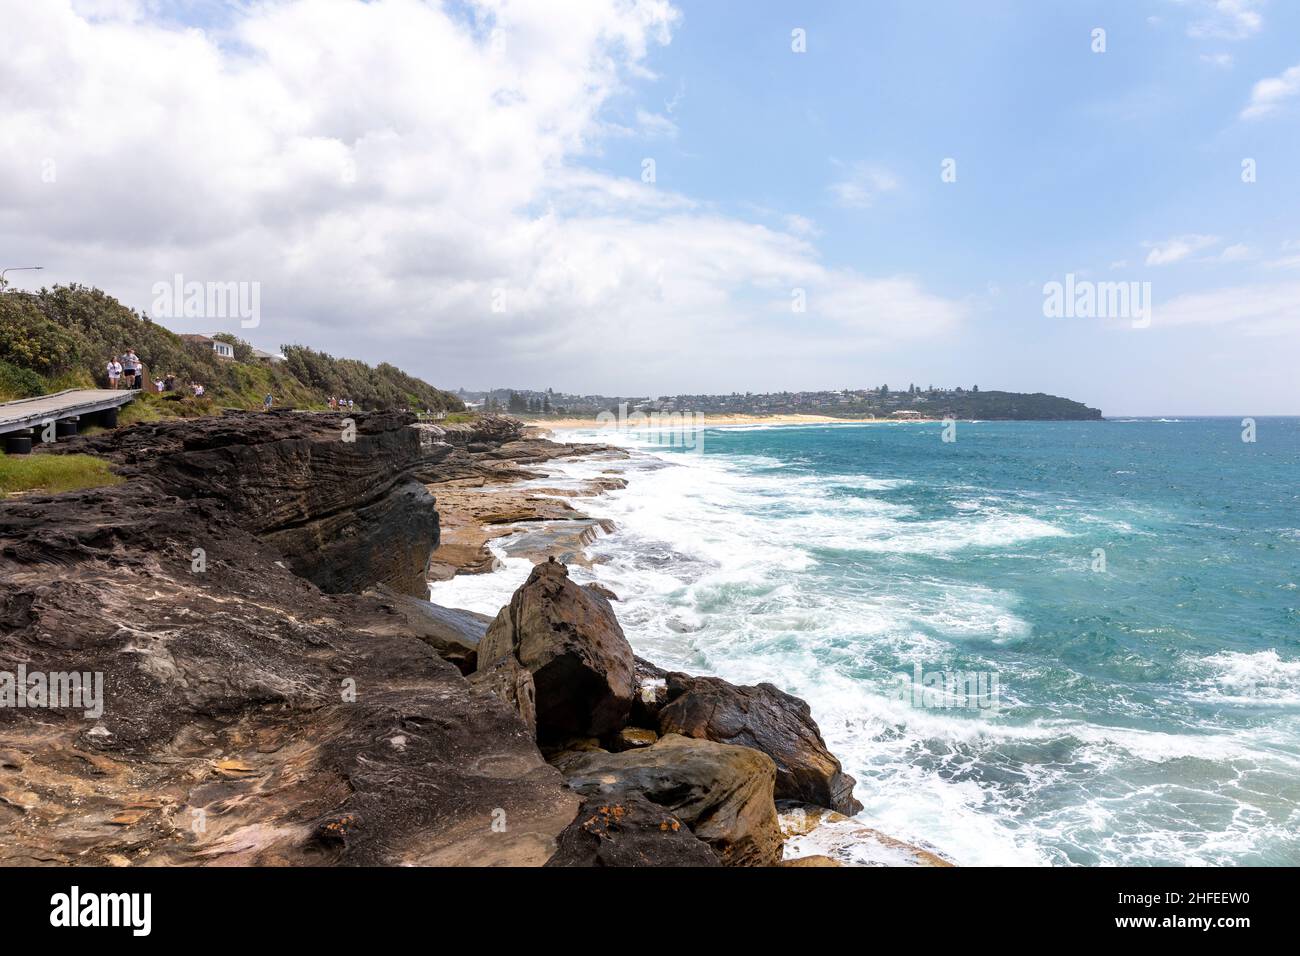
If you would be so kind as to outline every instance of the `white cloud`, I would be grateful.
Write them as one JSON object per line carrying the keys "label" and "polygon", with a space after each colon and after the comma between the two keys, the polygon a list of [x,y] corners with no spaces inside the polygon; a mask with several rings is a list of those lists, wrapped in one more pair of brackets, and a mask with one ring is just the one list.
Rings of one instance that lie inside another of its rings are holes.
{"label": "white cloud", "polygon": [[785,226],[788,231],[798,236],[813,237],[819,235],[820,231],[813,220],[798,214],[789,214],[784,217]]}
{"label": "white cloud", "polygon": [[1231,68],[1234,62],[1233,54],[1220,52],[1213,54],[1202,54],[1200,57],[1201,61],[1213,66],[1225,69]]}
{"label": "white cloud", "polygon": [[637,122],[642,134],[650,138],[675,138],[678,133],[678,127],[670,118],[662,114],[653,113],[643,109],[637,109]]}
{"label": "white cloud", "polygon": [[1192,0],[1197,12],[1196,18],[1188,25],[1188,33],[1191,37],[1236,40],[1245,39],[1259,32],[1263,24],[1263,18],[1259,11],[1264,0]]}
{"label": "white cloud", "polygon": [[1243,261],[1251,258],[1252,253],[1249,247],[1244,244],[1238,243],[1226,247],[1222,251],[1219,257],[1222,261],[1230,262]]}
{"label": "white cloud", "polygon": [[1219,243],[1220,239],[1214,236],[1189,234],[1171,238],[1162,242],[1143,244],[1150,250],[1144,263],[1149,266],[1159,266],[1172,264],[1183,260],[1196,253]]}
{"label": "white cloud", "polygon": [[880,166],[859,162],[845,165],[836,163],[844,168],[845,174],[843,178],[831,184],[829,190],[839,205],[849,208],[869,208],[880,195],[893,191],[898,188],[898,181],[890,171]]}
{"label": "white cloud", "polygon": [[1257,119],[1275,112],[1283,102],[1300,94],[1300,64],[1286,70],[1278,76],[1264,79],[1257,82],[1252,89],[1250,101],[1240,114],[1242,119]]}
{"label": "white cloud", "polygon": [[1253,335],[1295,335],[1300,332],[1300,283],[1284,283],[1233,287],[1179,296],[1166,303],[1156,303],[1153,316],[1153,325],[1162,327],[1173,326],[1206,326],[1232,324]]}
{"label": "white cloud", "polygon": [[[606,130],[601,112],[649,73],[647,53],[668,40],[679,14],[663,0],[469,0],[454,7],[404,0],[360,4],[297,0],[232,7],[222,31],[202,32],[136,16],[141,7],[123,3],[120,16],[86,20],[65,0],[6,5],[5,31],[23,38],[24,56],[0,58],[0,245],[46,266],[46,281],[84,281],[102,286],[137,308],[148,308],[153,283],[182,272],[187,279],[261,282],[263,325],[247,334],[263,346],[299,341],[342,354],[396,362],[445,385],[532,382],[631,391],[709,383],[718,386],[717,355],[745,356],[746,369],[770,367],[774,380],[795,354],[814,369],[886,339],[943,333],[963,318],[965,306],[932,294],[909,277],[874,277],[822,265],[810,221],[792,216],[781,229],[755,225],[643,179],[640,167],[615,176],[583,166]],[[789,304],[794,287],[807,290],[808,313],[793,315]],[[220,321],[175,322],[176,328],[220,331]],[[869,190],[893,189],[893,179],[866,177]]]}

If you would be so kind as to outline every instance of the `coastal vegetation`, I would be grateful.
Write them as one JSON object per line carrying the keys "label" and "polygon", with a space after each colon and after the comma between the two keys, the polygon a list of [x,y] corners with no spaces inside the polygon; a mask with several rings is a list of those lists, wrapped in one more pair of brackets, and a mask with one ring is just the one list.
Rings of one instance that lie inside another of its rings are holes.
{"label": "coastal vegetation", "polygon": [[458,395],[473,407],[535,419],[592,417],[608,411],[618,416],[621,406],[630,412],[689,413],[717,416],[772,416],[813,415],[854,420],[899,417],[975,419],[986,420],[1100,420],[1102,411],[1074,400],[1049,394],[982,390],[978,387],[920,387],[913,384],[904,389],[883,385],[876,387],[792,392],[705,394],[682,394],[658,397],[560,393],[553,390],[499,389],[483,392],[459,390]]}
{"label": "coastal vegetation", "polygon": [[108,461],[89,455],[6,455],[0,451],[0,496],[7,497],[15,493],[33,491],[56,493],[117,484],[123,480],[111,472]]}
{"label": "coastal vegetation", "polygon": [[[72,284],[29,293],[0,293],[0,402],[71,388],[104,387],[106,361],[132,347],[143,361],[150,380],[172,374],[179,389],[132,411],[128,421],[168,417],[191,417],[223,407],[257,408],[269,392],[280,407],[325,408],[330,395],[349,397],[361,408],[385,410],[399,408],[438,412],[464,411],[460,399],[384,362],[374,367],[358,360],[337,358],[301,345],[282,345],[283,359],[257,355],[251,344],[227,332],[211,337],[232,346],[233,358],[218,357],[210,343],[182,337],[98,289]],[[206,401],[191,401],[186,386],[192,382],[204,384]]]}

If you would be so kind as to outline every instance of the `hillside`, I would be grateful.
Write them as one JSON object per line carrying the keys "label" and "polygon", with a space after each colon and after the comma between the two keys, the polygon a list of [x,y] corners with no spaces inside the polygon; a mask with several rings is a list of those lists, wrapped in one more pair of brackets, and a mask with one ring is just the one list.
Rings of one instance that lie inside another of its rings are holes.
{"label": "hillside", "polygon": [[[203,344],[188,341],[127,307],[100,290],[74,284],[46,289],[34,294],[0,293],[0,401],[42,394],[66,388],[104,386],[104,367],[109,358],[133,347],[153,377],[172,374],[181,386],[194,381],[205,385],[206,401],[195,402],[191,397],[165,403],[168,411],[181,414],[206,412],[215,407],[255,408],[269,391],[280,407],[323,408],[331,395],[349,397],[361,408],[383,410],[406,408],[418,411],[461,411],[462,400],[384,362],[374,368],[358,360],[336,358],[300,345],[282,346],[285,362],[272,363],[256,360],[249,344],[228,333],[215,336],[234,346],[235,360],[221,359]],[[164,403],[149,401],[148,405],[160,410]]]}

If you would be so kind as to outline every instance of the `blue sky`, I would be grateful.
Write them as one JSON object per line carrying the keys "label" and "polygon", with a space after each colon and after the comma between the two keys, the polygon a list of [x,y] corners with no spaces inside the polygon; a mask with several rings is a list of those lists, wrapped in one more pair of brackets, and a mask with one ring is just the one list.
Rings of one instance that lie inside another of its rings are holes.
{"label": "blue sky", "polygon": [[[178,331],[236,331],[265,348],[294,341],[371,361],[392,361],[445,387],[514,386],[624,394],[955,384],[1069,395],[1113,414],[1300,414],[1294,369],[1300,328],[1300,4],[1261,0],[767,2],[705,0],[278,0],[234,5],[201,0],[0,0],[24,56],[0,58],[0,189],[0,258],[47,266],[15,281],[95,283]],[[201,282],[255,282],[263,309],[252,329],[224,315],[159,315],[153,289],[177,275]],[[1151,316],[1046,317],[1044,286],[1070,277],[1081,283],[1149,283]],[[792,51],[792,30],[805,30],[807,52]],[[1255,182],[1242,182],[1242,160],[1254,162]]]}
{"label": "blue sky", "polygon": [[[1167,2],[1098,3],[950,2],[825,3],[796,8],[787,3],[687,3],[673,42],[650,59],[660,77],[615,106],[631,126],[638,106],[671,116],[676,135],[614,143],[597,162],[614,175],[634,167],[646,151],[657,157],[658,183],[752,217],[752,204],[813,219],[826,261],[867,271],[914,274],[948,297],[974,299],[978,314],[951,342],[910,351],[874,375],[889,382],[930,378],[1064,392],[1121,413],[1246,412],[1257,402],[1271,412],[1299,411],[1293,334],[1281,354],[1272,354],[1272,336],[1260,337],[1231,322],[1200,328],[1159,328],[1160,302],[1228,286],[1280,283],[1300,272],[1279,264],[1300,252],[1300,194],[1300,102],[1258,119],[1241,119],[1255,83],[1300,63],[1300,4],[1260,4],[1261,28],[1241,31],[1207,4]],[[1151,282],[1157,321],[1151,329],[1114,328],[1090,319],[1050,320],[1042,316],[1042,284],[1066,273]],[[886,170],[895,185],[865,206],[845,205],[833,191],[833,183],[850,177],[855,163]],[[1153,245],[1184,235],[1216,237],[1203,251],[1164,266],[1146,265]],[[792,26],[807,30],[807,53],[794,56],[789,48]],[[1241,160],[1257,159],[1257,182],[1241,182]],[[957,182],[940,182],[940,162],[956,159]],[[1092,30],[1106,29],[1106,52],[1092,52]]]}

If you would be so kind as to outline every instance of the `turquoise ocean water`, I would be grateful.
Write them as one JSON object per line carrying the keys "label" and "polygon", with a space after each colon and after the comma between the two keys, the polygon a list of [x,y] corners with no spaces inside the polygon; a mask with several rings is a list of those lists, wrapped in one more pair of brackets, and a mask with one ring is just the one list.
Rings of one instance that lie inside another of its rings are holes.
{"label": "turquoise ocean water", "polygon": [[[769,680],[809,701],[831,748],[857,779],[863,821],[895,836],[927,843],[962,864],[1300,864],[1300,419],[1259,418],[1255,443],[1243,442],[1241,419],[1149,420],[1066,423],[958,423],[956,442],[944,443],[940,425],[918,423],[709,429],[699,453],[656,443],[653,434],[589,434],[632,447],[627,490],[581,504],[620,529],[592,548],[600,563],[574,577],[603,581],[623,598],[615,607],[637,652],[659,663],[748,683]],[[495,612],[527,573],[528,563],[512,559],[497,573],[434,585],[433,601]],[[978,701],[899,693],[900,679],[935,674],[995,677],[997,694]],[[573,481],[607,470],[610,462],[582,461],[562,466]]]}

